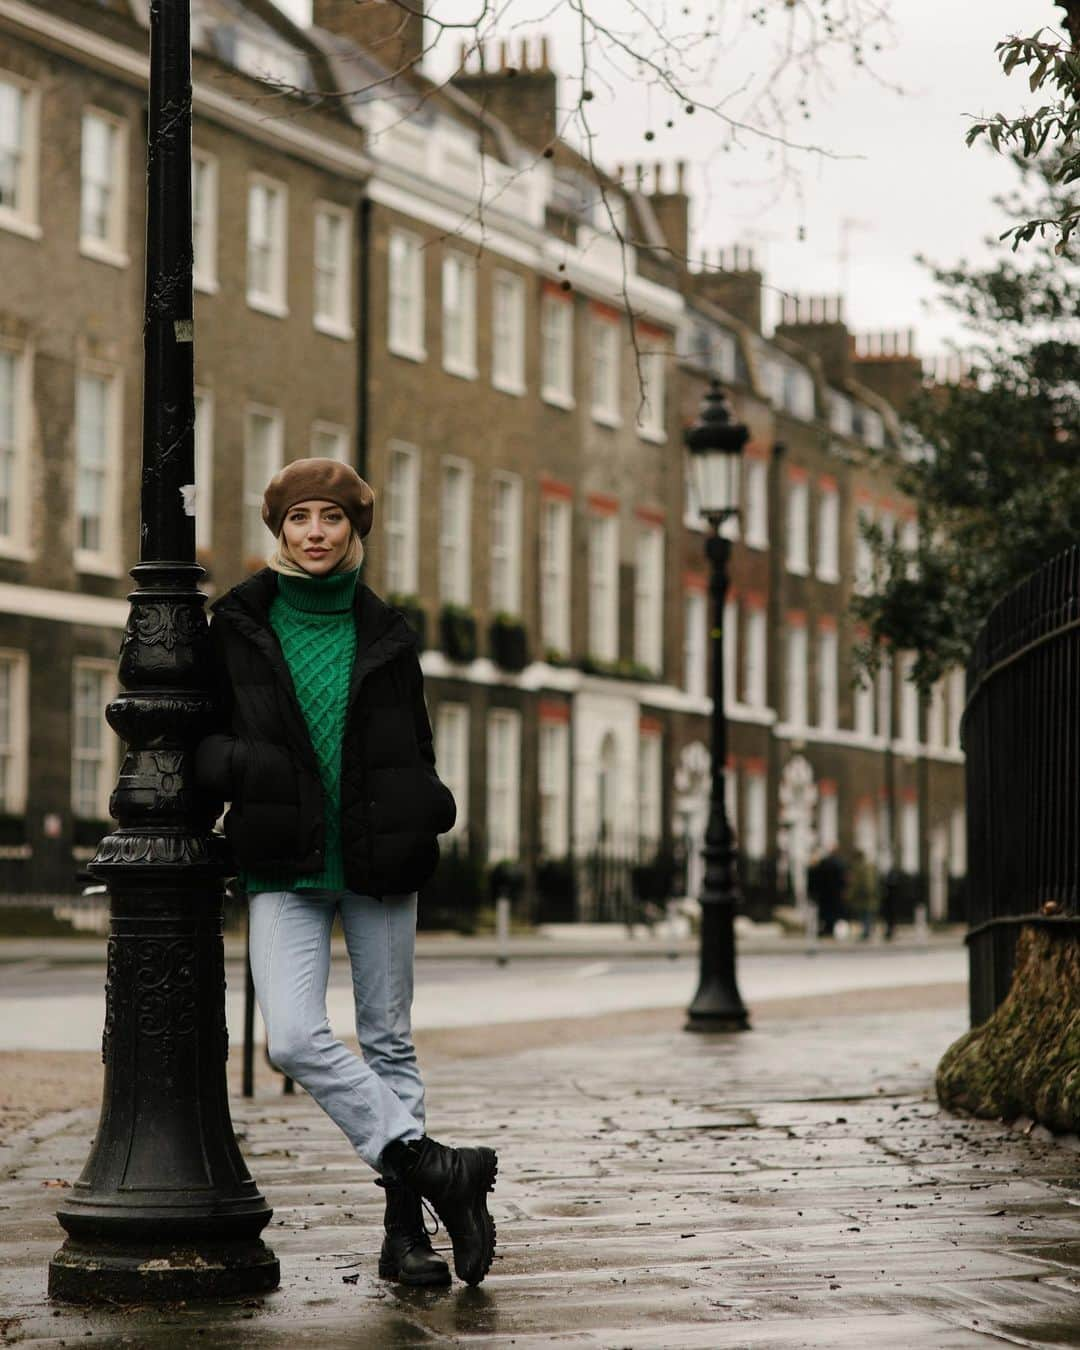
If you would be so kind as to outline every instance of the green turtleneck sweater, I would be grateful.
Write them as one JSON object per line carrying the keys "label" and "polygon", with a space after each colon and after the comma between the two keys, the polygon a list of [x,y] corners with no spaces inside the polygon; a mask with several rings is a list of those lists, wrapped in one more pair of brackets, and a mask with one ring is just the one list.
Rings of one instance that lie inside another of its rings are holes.
{"label": "green turtleneck sweater", "polygon": [[345,886],[341,831],[341,759],[350,679],[356,650],[356,634],[353,609],[358,570],[322,577],[295,577],[278,573],[278,592],[271,605],[270,622],[280,642],[319,764],[324,800],[325,846],[323,871],[299,877],[267,877],[246,872],[243,877],[245,891],[317,889],[341,890]]}

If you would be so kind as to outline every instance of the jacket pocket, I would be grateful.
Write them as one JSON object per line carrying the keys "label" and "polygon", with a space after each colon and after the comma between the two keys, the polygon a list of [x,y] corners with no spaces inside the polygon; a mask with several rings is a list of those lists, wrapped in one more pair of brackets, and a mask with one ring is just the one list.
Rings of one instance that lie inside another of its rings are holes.
{"label": "jacket pocket", "polygon": [[399,833],[438,835],[450,831],[456,819],[456,805],[452,794],[433,770],[422,764],[390,767],[370,771],[369,786],[371,797],[369,808],[373,835],[378,836]]}

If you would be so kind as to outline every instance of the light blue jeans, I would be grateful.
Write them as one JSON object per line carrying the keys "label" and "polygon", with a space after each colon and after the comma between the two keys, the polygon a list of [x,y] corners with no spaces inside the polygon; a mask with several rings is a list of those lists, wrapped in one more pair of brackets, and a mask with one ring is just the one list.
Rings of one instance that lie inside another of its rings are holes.
{"label": "light blue jeans", "polygon": [[[417,900],[416,893],[381,900],[347,891],[311,891],[295,892],[257,892],[249,895],[250,959],[257,1000],[266,1028],[269,1059],[283,1072],[300,1083],[344,1133],[360,1157],[378,1171],[383,1150],[394,1139],[420,1139],[424,1133],[424,1089],[412,1040],[411,1017]],[[356,1032],[363,1058],[354,1055],[332,1032],[327,1015],[326,998],[334,918],[339,911],[352,972]]]}

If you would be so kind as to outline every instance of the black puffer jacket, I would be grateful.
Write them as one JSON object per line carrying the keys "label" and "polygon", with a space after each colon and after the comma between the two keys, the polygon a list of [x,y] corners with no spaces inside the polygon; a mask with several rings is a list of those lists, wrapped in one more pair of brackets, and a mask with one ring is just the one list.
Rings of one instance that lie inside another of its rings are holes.
{"label": "black puffer jacket", "polygon": [[[278,638],[270,624],[270,607],[276,593],[276,576],[268,567],[234,588],[212,606],[211,646],[215,656],[221,729],[200,742],[195,769],[201,790],[231,804],[224,827],[238,868],[254,872],[302,876],[320,871],[324,863],[323,793],[316,756]],[[439,857],[437,835],[451,829],[457,813],[452,795],[437,776],[415,637],[403,615],[358,581],[355,594],[356,654],[351,678],[342,753],[341,813],[345,879],[349,890],[377,896],[415,891],[431,876]]]}

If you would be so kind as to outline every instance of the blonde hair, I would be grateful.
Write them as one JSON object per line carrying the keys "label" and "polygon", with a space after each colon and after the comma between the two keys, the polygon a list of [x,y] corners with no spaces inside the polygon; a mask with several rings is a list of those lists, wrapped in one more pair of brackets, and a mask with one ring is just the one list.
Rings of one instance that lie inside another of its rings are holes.
{"label": "blonde hair", "polygon": [[[295,560],[282,530],[278,537],[275,550],[267,559],[268,566],[280,574],[297,577],[308,577],[312,575]],[[364,556],[364,546],[358,533],[353,529],[349,544],[343,557],[331,572],[325,575],[332,575],[354,570],[360,567]]]}

